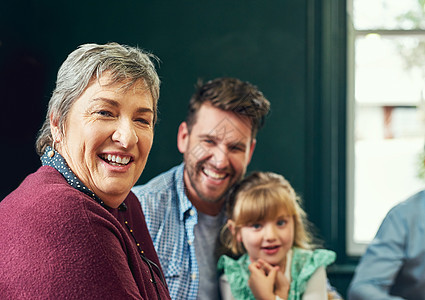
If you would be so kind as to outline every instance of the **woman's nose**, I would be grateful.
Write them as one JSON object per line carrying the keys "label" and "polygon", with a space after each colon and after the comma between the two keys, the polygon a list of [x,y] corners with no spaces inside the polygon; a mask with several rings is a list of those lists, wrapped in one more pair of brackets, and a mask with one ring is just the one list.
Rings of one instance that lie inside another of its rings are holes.
{"label": "woman's nose", "polygon": [[120,120],[118,123],[116,128],[112,136],[112,140],[115,142],[119,143],[123,148],[127,149],[134,145],[138,142],[138,137],[135,130],[133,123],[129,120]]}

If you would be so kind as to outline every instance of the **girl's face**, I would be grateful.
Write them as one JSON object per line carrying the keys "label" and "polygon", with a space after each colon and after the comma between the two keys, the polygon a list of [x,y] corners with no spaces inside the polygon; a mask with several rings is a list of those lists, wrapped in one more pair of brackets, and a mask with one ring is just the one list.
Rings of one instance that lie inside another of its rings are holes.
{"label": "girl's face", "polygon": [[253,223],[242,227],[237,233],[236,239],[240,242],[242,242],[252,262],[261,258],[272,265],[284,268],[286,263],[286,255],[293,245],[294,239],[294,223],[293,216],[289,216],[285,210],[286,209],[281,209],[275,219]]}

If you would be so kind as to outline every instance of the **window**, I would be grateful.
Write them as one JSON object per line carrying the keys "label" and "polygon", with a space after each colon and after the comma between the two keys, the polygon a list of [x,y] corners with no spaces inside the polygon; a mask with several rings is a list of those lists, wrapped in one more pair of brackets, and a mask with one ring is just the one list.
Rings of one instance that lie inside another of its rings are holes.
{"label": "window", "polygon": [[347,228],[347,251],[349,255],[361,255],[375,234],[382,220],[390,208],[407,197],[424,188],[425,182],[419,175],[423,166],[423,159],[425,130],[425,0],[353,0],[348,5],[349,14],[348,81],[348,171],[347,190],[348,197],[347,212],[348,219]]}

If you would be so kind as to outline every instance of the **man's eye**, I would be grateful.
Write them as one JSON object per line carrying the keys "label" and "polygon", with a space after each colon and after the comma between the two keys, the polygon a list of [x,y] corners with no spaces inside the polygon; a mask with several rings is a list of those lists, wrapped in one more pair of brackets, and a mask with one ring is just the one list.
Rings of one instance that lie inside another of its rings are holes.
{"label": "man's eye", "polygon": [[242,147],[238,146],[232,146],[231,145],[230,150],[235,151],[243,151]]}

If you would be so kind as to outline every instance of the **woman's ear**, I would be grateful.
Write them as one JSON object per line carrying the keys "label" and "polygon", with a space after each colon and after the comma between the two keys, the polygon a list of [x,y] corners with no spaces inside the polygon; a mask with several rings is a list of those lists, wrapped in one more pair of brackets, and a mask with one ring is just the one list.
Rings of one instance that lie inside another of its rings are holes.
{"label": "woman's ear", "polygon": [[61,136],[60,132],[59,123],[57,119],[54,119],[52,113],[49,118],[50,122],[50,127],[52,138],[54,142],[58,142],[61,140]]}

